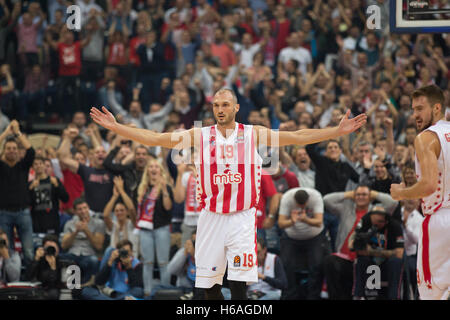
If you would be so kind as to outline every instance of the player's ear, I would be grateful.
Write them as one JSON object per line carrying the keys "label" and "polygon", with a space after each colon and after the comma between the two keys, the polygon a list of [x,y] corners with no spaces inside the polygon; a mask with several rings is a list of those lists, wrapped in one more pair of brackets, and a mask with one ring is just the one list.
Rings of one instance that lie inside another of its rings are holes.
{"label": "player's ear", "polygon": [[236,103],[235,105],[235,109],[236,113],[239,111],[240,107],[240,105]]}
{"label": "player's ear", "polygon": [[437,104],[434,104],[435,111],[436,109],[440,114],[444,114],[445,112],[445,110],[443,109],[441,104],[439,103],[435,103]]}

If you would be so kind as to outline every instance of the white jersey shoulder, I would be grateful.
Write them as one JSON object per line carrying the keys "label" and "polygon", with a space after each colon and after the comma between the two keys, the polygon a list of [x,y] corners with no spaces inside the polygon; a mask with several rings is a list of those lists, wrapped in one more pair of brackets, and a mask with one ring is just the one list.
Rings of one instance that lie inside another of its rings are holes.
{"label": "white jersey shoulder", "polygon": [[[442,120],[425,130],[434,132],[438,138],[441,146],[441,151],[437,160],[438,170],[438,185],[433,194],[422,199],[422,209],[424,214],[432,214],[441,208],[450,208],[450,154],[450,122]],[[417,157],[415,162],[417,179],[420,179],[421,175],[421,169]]]}

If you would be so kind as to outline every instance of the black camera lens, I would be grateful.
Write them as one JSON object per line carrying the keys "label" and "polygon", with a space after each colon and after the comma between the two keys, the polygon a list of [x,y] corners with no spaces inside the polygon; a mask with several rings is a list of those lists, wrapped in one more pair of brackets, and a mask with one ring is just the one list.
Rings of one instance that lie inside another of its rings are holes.
{"label": "black camera lens", "polygon": [[49,246],[45,248],[45,254],[49,256],[54,256],[56,254],[56,250],[53,246]]}
{"label": "black camera lens", "polygon": [[125,249],[120,249],[119,252],[119,258],[127,258],[129,254],[127,250]]}

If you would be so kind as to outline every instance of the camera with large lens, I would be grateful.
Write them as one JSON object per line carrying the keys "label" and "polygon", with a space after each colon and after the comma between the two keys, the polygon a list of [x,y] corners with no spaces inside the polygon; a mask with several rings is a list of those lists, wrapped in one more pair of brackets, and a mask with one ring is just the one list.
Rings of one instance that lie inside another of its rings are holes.
{"label": "camera with large lens", "polygon": [[359,229],[355,229],[355,236],[353,244],[353,250],[351,251],[366,250],[367,246],[368,245],[371,238],[378,232],[378,228],[375,226],[371,226],[371,227],[368,231],[364,232]]}
{"label": "camera with large lens", "polygon": [[0,239],[0,248],[8,246],[7,245],[6,240],[4,239]]}
{"label": "camera with large lens", "polygon": [[55,247],[51,246],[49,246],[45,248],[45,255],[50,256],[55,256],[56,252],[56,251]]}
{"label": "camera with large lens", "polygon": [[124,249],[120,249],[119,252],[119,258],[127,258],[129,255],[128,250]]}

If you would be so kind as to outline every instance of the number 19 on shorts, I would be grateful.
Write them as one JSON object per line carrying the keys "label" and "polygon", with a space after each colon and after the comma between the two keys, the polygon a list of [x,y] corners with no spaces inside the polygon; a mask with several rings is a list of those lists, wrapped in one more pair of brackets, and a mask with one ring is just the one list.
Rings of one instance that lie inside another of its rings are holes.
{"label": "number 19 on shorts", "polygon": [[[254,263],[254,257],[252,253],[248,254],[247,253],[243,253],[243,256],[242,267],[249,267],[249,268],[253,267]],[[234,267],[240,267],[241,265],[241,257],[238,255],[237,254],[234,258]]]}

